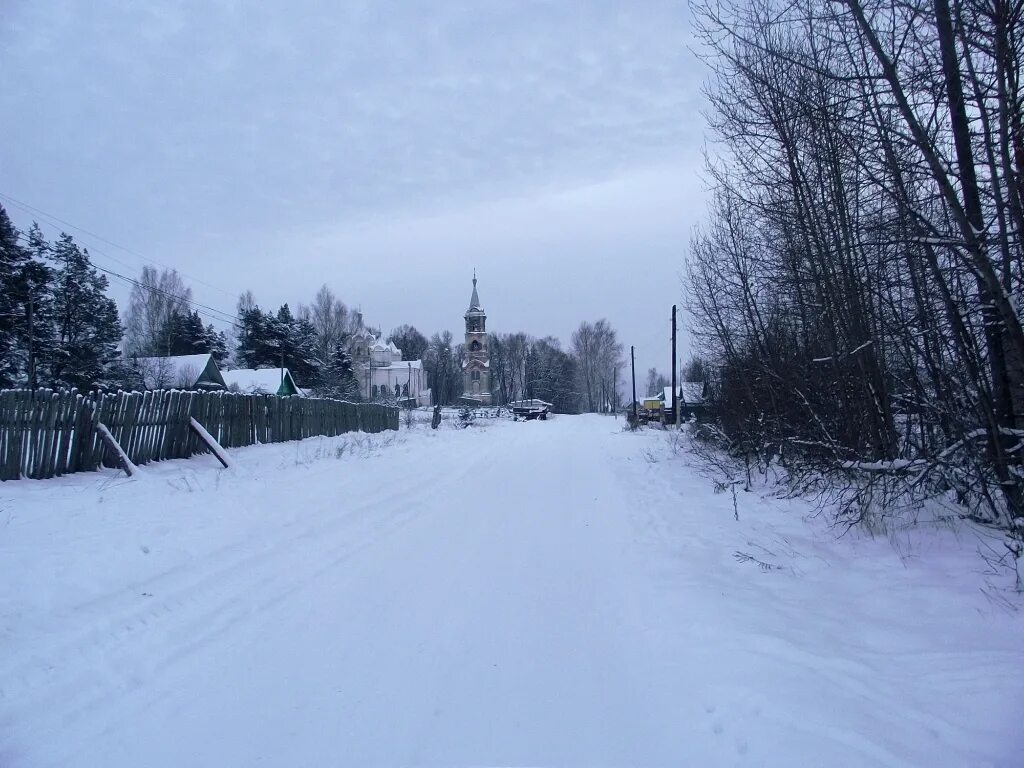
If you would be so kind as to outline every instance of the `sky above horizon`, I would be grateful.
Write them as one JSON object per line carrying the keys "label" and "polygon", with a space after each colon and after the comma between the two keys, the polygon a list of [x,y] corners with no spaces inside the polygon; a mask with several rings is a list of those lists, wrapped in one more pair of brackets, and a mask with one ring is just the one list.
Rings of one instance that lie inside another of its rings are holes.
{"label": "sky above horizon", "polygon": [[[680,2],[291,2],[78,2],[6,0],[0,24],[0,110],[7,116],[0,157],[0,199],[19,227],[38,219],[48,236],[65,229],[90,250],[97,264],[135,276],[146,262],[178,268],[201,303],[232,313],[238,293],[251,288],[263,308],[308,302],[323,282],[385,331],[408,322],[427,334],[447,328],[460,336],[475,267],[491,332],[520,331],[568,340],[578,322],[606,317],[637,353],[638,381],[652,364],[668,372],[670,307],[685,300],[681,281],[690,231],[704,214],[702,68],[692,52],[687,7]],[[114,279],[111,291],[122,307],[129,289]]]}

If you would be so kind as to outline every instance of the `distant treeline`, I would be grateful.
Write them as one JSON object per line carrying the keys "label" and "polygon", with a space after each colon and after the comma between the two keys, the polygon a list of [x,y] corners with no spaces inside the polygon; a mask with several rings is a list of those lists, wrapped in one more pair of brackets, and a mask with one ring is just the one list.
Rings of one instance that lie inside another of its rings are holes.
{"label": "distant treeline", "polygon": [[[47,241],[37,225],[27,232],[18,231],[0,205],[0,387],[74,387],[82,391],[144,388],[142,377],[133,361],[137,358],[208,353],[221,365],[248,368],[288,367],[298,384],[317,396],[352,400],[361,397],[349,347],[351,335],[364,328],[364,320],[324,284],[309,304],[299,304],[296,313],[286,303],[273,312],[263,310],[250,290],[242,293],[232,313],[194,302],[191,288],[176,270],[144,266],[137,278],[109,272],[132,286],[128,304],[122,313],[108,294],[108,270],[91,262],[89,253],[65,233],[55,242]],[[555,337],[536,338],[521,332],[490,334],[492,396],[497,405],[526,397],[547,400],[558,412],[607,411],[621,403],[612,386],[617,381],[624,392],[623,347],[607,320],[581,323],[566,351]],[[422,359],[436,403],[456,404],[463,393],[463,346],[449,330],[426,336],[409,324],[396,326],[386,338],[402,350],[404,359]],[[377,336],[382,330],[369,328]]]}

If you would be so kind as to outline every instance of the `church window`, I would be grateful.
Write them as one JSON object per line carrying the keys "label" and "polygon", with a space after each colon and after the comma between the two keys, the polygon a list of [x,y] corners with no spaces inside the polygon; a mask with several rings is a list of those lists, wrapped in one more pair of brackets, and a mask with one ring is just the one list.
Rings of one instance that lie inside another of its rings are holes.
{"label": "church window", "polygon": [[378,386],[373,384],[372,389],[372,398],[376,399],[378,396]]}
{"label": "church window", "polygon": [[480,379],[480,372],[476,370],[472,372],[471,376],[471,380],[475,381],[479,381]]}
{"label": "church window", "polygon": [[481,347],[479,340],[473,340],[470,345],[470,349],[472,352],[476,352],[480,351]]}

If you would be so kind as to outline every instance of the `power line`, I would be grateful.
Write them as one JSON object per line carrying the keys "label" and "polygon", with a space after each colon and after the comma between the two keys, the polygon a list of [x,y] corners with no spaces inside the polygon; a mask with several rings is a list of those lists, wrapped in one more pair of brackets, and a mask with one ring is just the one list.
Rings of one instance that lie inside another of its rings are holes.
{"label": "power line", "polygon": [[[148,264],[153,263],[168,269],[177,269],[169,265],[148,257],[134,250],[124,246],[33,206],[23,202],[0,191],[0,197],[27,213],[41,216],[52,221],[46,222],[50,227],[58,228],[51,222],[55,221],[61,224],[127,253]],[[192,275],[181,271],[182,275],[196,282],[233,298],[233,294]],[[109,258],[125,266],[134,266],[108,254],[103,254]]]}
{"label": "power line", "polygon": [[[183,296],[177,295],[156,287],[144,284],[137,280],[102,266],[89,259],[88,255],[85,254],[87,263],[94,268],[119,279],[130,285],[174,299],[188,305],[201,315],[206,315],[208,319],[222,322],[237,323],[241,322],[240,318],[230,313],[205,305]],[[31,242],[30,236],[15,227],[16,236],[24,240],[26,244]],[[198,307],[207,311],[200,313]],[[101,251],[97,251],[103,255],[108,255]],[[212,316],[206,313],[213,313]]]}

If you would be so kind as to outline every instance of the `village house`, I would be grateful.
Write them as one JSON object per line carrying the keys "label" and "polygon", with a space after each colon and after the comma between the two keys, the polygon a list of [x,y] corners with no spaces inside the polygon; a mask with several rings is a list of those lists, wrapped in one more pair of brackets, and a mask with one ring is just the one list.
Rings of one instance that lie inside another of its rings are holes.
{"label": "village house", "polygon": [[304,395],[305,394],[297,385],[288,368],[245,369],[223,370],[222,375],[229,391],[250,394],[269,394],[281,396]]}
{"label": "village house", "polygon": [[405,405],[418,406],[432,406],[432,398],[422,360],[403,360],[402,350],[392,342],[385,342],[382,337],[376,337],[365,328],[353,335],[350,345],[354,373],[363,399],[395,401]]}
{"label": "village house", "polygon": [[130,363],[139,373],[147,390],[170,389],[209,390],[227,390],[227,385],[217,364],[211,354],[194,354],[162,357],[140,357],[130,358]]}
{"label": "village house", "polygon": [[[677,391],[681,418],[700,415],[705,410],[708,391],[708,386],[706,382],[698,381],[684,381],[679,383]],[[662,404],[662,409],[669,421],[673,421],[672,404],[672,386],[665,388],[661,396]]]}

